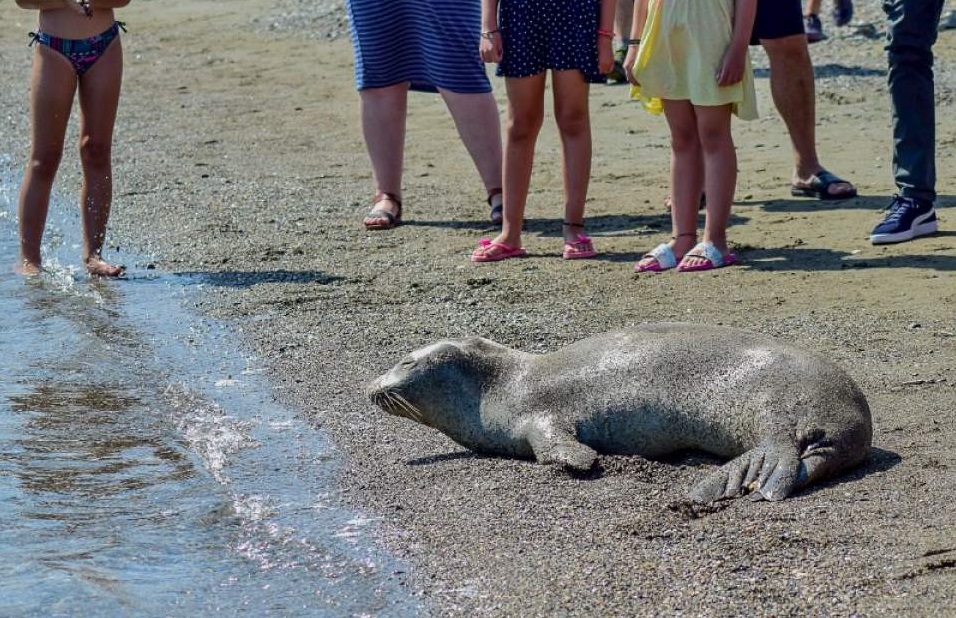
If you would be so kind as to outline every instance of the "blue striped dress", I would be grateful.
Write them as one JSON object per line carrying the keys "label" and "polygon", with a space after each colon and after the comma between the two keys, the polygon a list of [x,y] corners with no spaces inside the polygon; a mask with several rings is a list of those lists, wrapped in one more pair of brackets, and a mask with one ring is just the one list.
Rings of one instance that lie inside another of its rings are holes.
{"label": "blue striped dress", "polygon": [[355,64],[355,81],[358,89],[377,88],[408,82],[413,90],[433,92],[440,88],[459,93],[486,93],[492,89],[479,53],[481,9],[480,0],[346,0]]}

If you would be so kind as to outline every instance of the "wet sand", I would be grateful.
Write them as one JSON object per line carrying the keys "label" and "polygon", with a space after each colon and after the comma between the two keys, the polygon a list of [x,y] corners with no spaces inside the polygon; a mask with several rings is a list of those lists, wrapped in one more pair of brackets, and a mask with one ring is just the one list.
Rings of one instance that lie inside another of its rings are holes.
{"label": "wet sand", "polygon": [[[938,46],[939,235],[900,245],[873,247],[866,239],[891,194],[889,115],[879,2],[857,1],[858,20],[872,28],[837,30],[825,20],[831,39],[812,47],[817,68],[819,149],[825,166],[857,183],[861,196],[841,203],[789,198],[790,150],[784,126],[771,105],[765,59],[755,51],[761,119],[735,125],[740,174],[729,239],[743,264],[716,272],[636,277],[630,267],[642,253],[669,237],[669,220],[661,205],[667,193],[668,138],[664,121],[640,111],[621,86],[593,88],[594,164],[587,222],[601,257],[572,263],[560,259],[561,188],[558,134],[548,119],[539,142],[524,242],[530,258],[477,266],[467,260],[479,237],[493,235],[479,181],[439,98],[411,95],[404,195],[406,224],[391,232],[367,233],[359,224],[371,198],[370,171],[359,131],[349,45],[337,3],[283,0],[275,6],[250,0],[137,2],[121,12],[131,31],[125,37],[126,79],[114,146],[116,194],[108,244],[151,256],[151,263],[168,271],[206,273],[210,285],[197,309],[233,323],[249,349],[267,361],[278,396],[330,435],[347,461],[341,481],[347,501],[384,519],[381,542],[412,566],[397,577],[427,602],[432,615],[536,616],[731,615],[948,615],[956,602],[956,422],[956,162],[952,147],[956,139],[956,31],[942,32]],[[602,477],[583,481],[533,463],[477,457],[431,430],[380,413],[364,399],[364,385],[414,347],[445,337],[479,334],[526,351],[546,352],[599,331],[659,319],[732,325],[775,335],[828,355],[847,369],[868,396],[875,422],[873,455],[861,469],[777,504],[732,501],[708,515],[672,508],[715,463],[699,456],[654,463],[637,458],[604,457]],[[26,154],[30,14],[9,3],[2,6],[0,150],[19,162]],[[78,170],[71,141],[56,188],[75,192]]]}

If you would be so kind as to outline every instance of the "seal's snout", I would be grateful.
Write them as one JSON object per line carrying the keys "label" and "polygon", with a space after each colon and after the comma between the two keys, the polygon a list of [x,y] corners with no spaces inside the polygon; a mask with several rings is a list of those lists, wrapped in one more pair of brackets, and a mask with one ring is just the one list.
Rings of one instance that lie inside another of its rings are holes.
{"label": "seal's snout", "polygon": [[370,402],[375,406],[390,414],[394,414],[390,398],[387,392],[375,383],[368,385],[366,390],[366,394]]}
{"label": "seal's snout", "polygon": [[387,412],[392,413],[389,404],[390,399],[388,395],[388,390],[383,383],[383,378],[379,377],[367,385],[365,392],[366,396],[372,404],[382,409]]}
{"label": "seal's snout", "polygon": [[365,389],[365,395],[372,403],[376,403],[375,400],[376,395],[381,392],[380,382],[381,378],[377,378],[369,383],[367,385]]}
{"label": "seal's snout", "polygon": [[369,393],[370,401],[375,405],[387,413],[391,415],[410,419],[420,423],[424,422],[421,410],[398,391],[393,389],[385,388],[381,388]]}

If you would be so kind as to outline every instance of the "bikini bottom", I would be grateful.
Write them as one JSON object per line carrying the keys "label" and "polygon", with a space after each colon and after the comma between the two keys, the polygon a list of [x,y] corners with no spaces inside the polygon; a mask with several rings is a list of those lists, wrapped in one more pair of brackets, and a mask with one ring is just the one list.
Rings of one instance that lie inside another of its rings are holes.
{"label": "bikini bottom", "polygon": [[30,33],[31,38],[30,47],[36,42],[46,46],[62,54],[72,65],[77,75],[81,76],[96,63],[119,33],[120,28],[126,31],[123,23],[116,21],[109,29],[98,35],[84,39],[66,39],[55,37],[40,31]]}

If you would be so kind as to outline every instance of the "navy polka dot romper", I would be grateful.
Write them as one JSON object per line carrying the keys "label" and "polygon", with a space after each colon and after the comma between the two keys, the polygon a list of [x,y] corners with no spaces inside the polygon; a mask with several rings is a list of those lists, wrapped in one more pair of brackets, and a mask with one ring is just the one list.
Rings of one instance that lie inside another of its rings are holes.
{"label": "navy polka dot romper", "polygon": [[597,32],[599,24],[600,0],[499,0],[499,27],[502,33],[503,56],[495,74],[505,77],[526,77],[540,73],[548,69],[557,70],[579,69],[589,83],[604,83],[605,77],[599,72],[597,53]]}

